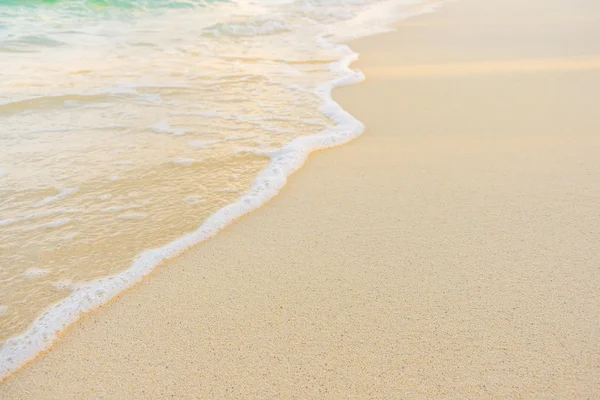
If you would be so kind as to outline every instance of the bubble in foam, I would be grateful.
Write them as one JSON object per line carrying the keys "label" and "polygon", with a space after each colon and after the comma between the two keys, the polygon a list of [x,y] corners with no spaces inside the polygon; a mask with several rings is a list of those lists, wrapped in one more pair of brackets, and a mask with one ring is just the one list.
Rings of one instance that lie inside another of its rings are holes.
{"label": "bubble in foam", "polygon": [[99,195],[99,199],[103,201],[107,200],[113,197],[112,196],[111,194],[104,194],[100,196]]}
{"label": "bubble in foam", "polygon": [[3,316],[6,312],[8,310],[8,306],[4,305],[0,305],[0,316]]}
{"label": "bubble in foam", "polygon": [[115,182],[120,180],[121,178],[118,176],[115,175],[111,176],[107,179],[111,182]]}

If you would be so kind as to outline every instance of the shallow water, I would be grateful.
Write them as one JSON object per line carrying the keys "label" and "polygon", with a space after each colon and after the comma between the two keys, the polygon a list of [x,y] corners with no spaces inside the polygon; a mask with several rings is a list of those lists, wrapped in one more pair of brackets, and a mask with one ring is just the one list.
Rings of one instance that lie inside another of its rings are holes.
{"label": "shallow water", "polygon": [[0,344],[0,378],[50,343],[55,333],[81,313],[102,303],[150,271],[157,263],[206,237],[239,216],[272,197],[311,149],[342,143],[361,133],[363,126],[328,99],[332,86],[360,80],[361,75],[345,68],[355,55],[343,41],[389,28],[394,19],[432,10],[437,2],[364,0],[258,1],[80,0],[32,1],[0,0]]}

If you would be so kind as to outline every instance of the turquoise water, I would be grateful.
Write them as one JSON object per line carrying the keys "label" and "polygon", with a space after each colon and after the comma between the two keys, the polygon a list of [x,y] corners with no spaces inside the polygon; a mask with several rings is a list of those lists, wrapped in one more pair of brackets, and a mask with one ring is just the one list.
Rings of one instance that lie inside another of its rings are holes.
{"label": "turquoise water", "polygon": [[207,3],[211,3],[215,1],[200,1],[194,0],[184,1],[162,0],[84,0],[0,0],[0,5],[19,7],[54,6],[59,6],[71,9],[82,9],[95,10],[110,7],[130,9],[172,8],[191,8],[204,6]]}
{"label": "turquoise water", "polygon": [[[15,51],[22,50],[27,44],[33,47],[40,46],[56,46],[66,43],[52,38],[53,35],[69,33],[86,32],[84,24],[97,24],[104,20],[127,20],[132,21],[146,13],[158,14],[162,11],[173,9],[195,9],[209,7],[220,2],[224,3],[228,0],[208,0],[204,1],[192,0],[183,1],[169,0],[26,0],[0,0],[0,50],[9,51]],[[37,31],[38,35],[31,34]]]}

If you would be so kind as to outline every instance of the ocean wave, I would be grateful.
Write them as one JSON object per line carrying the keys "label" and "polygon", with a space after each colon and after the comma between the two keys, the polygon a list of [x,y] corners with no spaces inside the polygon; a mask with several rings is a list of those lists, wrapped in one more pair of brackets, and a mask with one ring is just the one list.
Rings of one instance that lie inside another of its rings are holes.
{"label": "ocean wave", "polygon": [[[170,227],[183,213],[199,224],[190,233],[188,225],[175,240],[163,239],[160,245],[136,248],[138,254],[129,266],[124,260],[121,272],[105,273],[106,277],[75,282],[74,276],[61,276],[48,283],[64,289],[64,299],[46,306],[29,326],[6,340],[0,350],[0,380],[52,345],[58,332],[78,319],[81,314],[96,308],[142,279],[160,263],[209,238],[236,219],[264,204],[277,194],[312,151],[344,144],[363,133],[363,124],[339,106],[331,97],[332,88],[364,80],[363,74],[348,67],[357,56],[347,45],[338,43],[353,35],[364,35],[388,29],[389,15],[405,1],[358,0],[266,2],[254,1],[221,2],[152,0],[121,1],[117,0],[63,0],[32,9],[30,14],[0,8],[0,24],[8,17],[23,30],[31,26],[34,36],[56,37],[64,44],[51,50],[39,43],[40,68],[30,66],[31,56],[15,56],[10,69],[0,71],[0,77],[14,85],[1,91],[1,108],[11,135],[0,133],[0,159],[15,162],[7,181],[18,175],[19,184],[45,188],[42,201],[19,202],[17,216],[0,220],[0,234],[31,232],[42,243],[46,232],[55,232],[54,239],[82,245],[114,235],[132,245],[134,237],[161,230],[161,226],[146,225],[163,219]],[[25,146],[16,131],[23,134],[36,128],[40,142],[31,141]],[[86,218],[57,215],[78,210],[73,204],[85,209]],[[92,267],[83,253],[74,265]],[[236,185],[238,179],[249,171],[248,186]],[[55,127],[67,127],[51,137],[43,134]],[[113,158],[116,153],[126,153],[127,163]],[[195,214],[212,204],[205,219]],[[116,233],[107,233],[108,225],[92,226],[95,220],[109,225]],[[58,194],[47,196],[50,187],[62,187]],[[43,210],[55,204],[66,205],[62,210]],[[44,279],[44,273],[31,272],[38,283]],[[378,23],[377,14],[386,16],[384,26]],[[90,220],[89,236],[81,228]],[[52,15],[36,24],[39,15]],[[131,18],[115,18],[133,11]],[[100,102],[103,107],[83,107]],[[154,183],[155,192],[145,192]],[[15,310],[9,303],[2,309]],[[146,197],[149,193],[164,201]],[[131,231],[118,231],[132,225]],[[193,175],[206,168],[204,175]]]}
{"label": "ocean wave", "polygon": [[203,34],[206,36],[212,36],[216,37],[227,36],[239,37],[250,36],[259,36],[272,35],[290,31],[291,30],[284,22],[275,20],[260,20],[243,23],[219,23],[204,29]]}

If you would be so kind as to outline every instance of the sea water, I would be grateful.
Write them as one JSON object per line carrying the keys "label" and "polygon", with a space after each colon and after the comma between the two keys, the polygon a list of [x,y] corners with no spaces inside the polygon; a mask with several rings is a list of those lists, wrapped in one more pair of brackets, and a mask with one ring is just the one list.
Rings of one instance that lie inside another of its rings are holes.
{"label": "sea water", "polygon": [[362,80],[362,73],[347,68],[356,55],[345,43],[350,39],[386,30],[395,20],[433,10],[440,2],[426,0],[51,0],[0,0],[0,346],[0,380],[52,343],[58,331],[139,280],[161,262],[212,235],[232,221],[273,197],[285,183],[287,176],[301,166],[310,151],[345,143],[363,132],[362,125],[330,99],[333,87]]}

